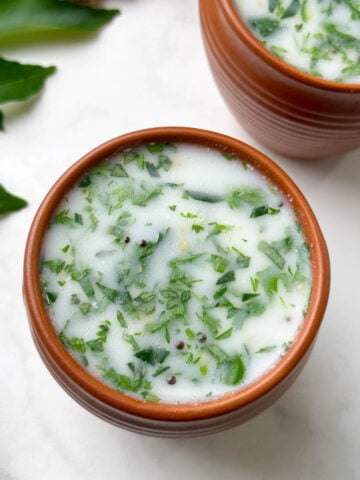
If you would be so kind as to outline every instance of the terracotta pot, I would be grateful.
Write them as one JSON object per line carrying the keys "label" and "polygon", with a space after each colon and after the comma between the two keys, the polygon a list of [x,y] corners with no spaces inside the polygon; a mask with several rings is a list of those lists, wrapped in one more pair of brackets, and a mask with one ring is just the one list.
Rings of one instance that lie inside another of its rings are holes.
{"label": "terracotta pot", "polygon": [[[279,167],[263,154],[238,140],[215,133],[196,129],[168,127],[139,131],[115,138],[88,153],[64,173],[47,194],[34,218],[27,241],[24,263],[24,298],[31,330],[35,343],[44,362],[59,384],[79,403],[98,416],[114,424],[136,432],[152,435],[173,437],[192,436],[215,432],[237,425],[257,414],[270,405],[288,388],[305,364],[324,315],[329,291],[329,262],[327,250],[320,228],[309,205],[297,187]],[[232,154],[252,165],[286,196],[292,199],[292,205],[306,236],[311,254],[313,283],[309,309],[302,328],[289,351],[274,368],[254,383],[228,396],[202,403],[177,405],[151,403],[132,398],[116,391],[97,380],[81,367],[66,350],[56,335],[41,293],[40,276],[40,258],[43,239],[54,212],[68,190],[82,178],[85,173],[111,155],[127,148],[147,144],[151,142],[170,142],[202,145]]]}
{"label": "terracotta pot", "polygon": [[302,72],[284,62],[268,51],[249,30],[238,14],[231,0],[200,0],[200,14],[203,38],[210,66],[219,89],[230,109],[238,120],[259,142],[273,150],[289,156],[301,158],[319,158],[352,150],[360,146],[360,84],[345,84],[324,80]]}

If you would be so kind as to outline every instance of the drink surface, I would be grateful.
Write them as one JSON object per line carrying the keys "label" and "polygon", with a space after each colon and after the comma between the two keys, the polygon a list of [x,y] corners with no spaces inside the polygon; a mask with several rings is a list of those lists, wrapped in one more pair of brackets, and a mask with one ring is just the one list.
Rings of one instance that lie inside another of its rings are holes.
{"label": "drink surface", "polygon": [[234,4],[250,29],[261,42],[275,55],[294,67],[318,77],[333,81],[351,83],[360,83],[360,3],[356,0],[255,0],[251,1],[243,0],[234,0]]}
{"label": "drink surface", "polygon": [[55,329],[70,354],[94,376],[118,391],[152,402],[189,403],[210,400],[248,385],[272,368],[288,350],[302,325],[309,299],[311,286],[311,271],[308,248],[291,206],[291,199],[285,198],[252,167],[218,151],[192,145],[150,144],[145,147],[123,152],[88,172],[63,200],[51,222],[43,246],[41,268],[42,290]]}

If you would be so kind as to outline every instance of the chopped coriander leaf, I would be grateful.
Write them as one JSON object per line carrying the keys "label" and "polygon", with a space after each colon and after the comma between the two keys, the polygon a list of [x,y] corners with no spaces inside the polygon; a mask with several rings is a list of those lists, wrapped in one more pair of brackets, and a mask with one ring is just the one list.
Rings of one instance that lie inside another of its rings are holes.
{"label": "chopped coriander leaf", "polygon": [[225,152],[221,152],[221,154],[225,159],[230,161],[234,160],[235,157],[232,155]]}
{"label": "chopped coriander leaf", "polygon": [[188,327],[188,328],[185,329],[185,331],[187,338],[191,341],[195,340],[196,338],[196,336],[193,330]]}
{"label": "chopped coriander leaf", "polygon": [[200,225],[194,224],[192,226],[192,230],[196,232],[196,233],[200,233],[199,232],[204,230],[204,227]]}
{"label": "chopped coriander leaf", "polygon": [[228,261],[224,258],[218,255],[212,254],[211,257],[212,264],[215,271],[219,273],[224,273],[228,265]]}
{"label": "chopped coriander leaf", "polygon": [[251,285],[254,292],[256,292],[258,288],[259,284],[259,280],[257,278],[251,277],[250,276]]}
{"label": "chopped coriander leaf", "polygon": [[237,256],[236,263],[238,268],[248,268],[250,264],[251,259],[252,258],[245,255],[241,252],[235,247],[232,247],[232,250],[237,253],[238,257]]}
{"label": "chopped coriander leaf", "polygon": [[68,244],[66,245],[62,248],[62,250],[65,254],[66,253],[67,253],[70,247],[70,244]]}
{"label": "chopped coriander leaf", "polygon": [[160,175],[157,169],[154,164],[151,163],[146,161],[145,164],[147,170],[150,176],[155,177],[160,177]]}
{"label": "chopped coriander leaf", "polygon": [[272,208],[267,205],[261,205],[263,206],[256,207],[253,209],[250,215],[250,218],[256,218],[265,215],[273,215],[278,214],[280,210]]}
{"label": "chopped coriander leaf", "polygon": [[118,299],[120,295],[119,291],[116,290],[106,286],[107,285],[104,285],[100,282],[96,282],[96,284],[98,287],[101,293],[112,302],[114,302]]}
{"label": "chopped coriander leaf", "polygon": [[277,348],[276,345],[272,345],[274,346],[270,346],[264,347],[256,351],[256,353],[266,353],[274,351]]}
{"label": "chopped coriander leaf", "polygon": [[228,225],[220,224],[216,222],[210,222],[209,225],[214,227],[213,228],[212,233],[215,235],[217,235],[223,232],[229,231],[233,230],[234,226],[232,225]]}
{"label": "chopped coriander leaf", "polygon": [[176,151],[176,147],[172,144],[168,142],[164,143],[154,143],[148,144],[146,148],[150,153],[154,154],[158,153],[162,153],[165,149],[168,149],[174,152]]}
{"label": "chopped coriander leaf", "polygon": [[248,301],[248,300],[256,297],[260,295],[257,293],[244,293],[242,296],[242,301],[244,302]]}
{"label": "chopped coriander leaf", "polygon": [[229,385],[238,385],[244,377],[245,371],[245,366],[243,361],[241,355],[236,355],[227,361],[226,370],[225,383]]}
{"label": "chopped coriander leaf", "polygon": [[117,318],[117,319],[119,323],[123,328],[127,328],[128,327],[123,315],[121,311],[117,310],[116,314]]}
{"label": "chopped coriander leaf", "polygon": [[145,373],[142,369],[132,371],[133,378],[129,377],[129,376],[117,373],[114,368],[110,368],[105,370],[103,374],[103,378],[110,381],[117,388],[122,391],[138,392],[141,388],[142,389],[148,390],[152,388],[151,382],[147,381],[145,378]]}
{"label": "chopped coriander leaf", "polygon": [[220,285],[231,282],[235,280],[235,274],[234,270],[231,270],[227,272],[217,280],[216,285]]}
{"label": "chopped coriander leaf", "polygon": [[56,302],[58,296],[56,292],[46,291],[45,294],[45,299],[47,304],[50,305]]}
{"label": "chopped coriander leaf", "polygon": [[158,396],[147,391],[143,391],[142,393],[141,391],[141,396],[142,396],[144,400],[154,403],[156,403],[160,401],[160,399]]}
{"label": "chopped coriander leaf", "polygon": [[190,212],[187,212],[186,214],[182,212],[181,211],[180,215],[185,218],[197,218],[197,215]]}
{"label": "chopped coriander leaf", "polygon": [[80,224],[78,225],[83,225],[83,218],[81,214],[77,213],[74,214],[74,219],[75,223]]}
{"label": "chopped coriander leaf", "polygon": [[259,18],[254,20],[250,20],[250,24],[252,28],[258,32],[261,36],[266,37],[272,35],[275,31],[279,29],[280,25],[280,21],[276,19],[272,18]]}
{"label": "chopped coriander leaf", "polygon": [[129,343],[135,352],[139,351],[140,349],[140,348],[133,335],[126,333],[123,334],[123,340],[124,338],[125,342]]}
{"label": "chopped coriander leaf", "polygon": [[173,163],[168,156],[161,154],[159,156],[159,162],[157,166],[158,169],[162,168],[163,170],[168,171],[171,169]]}
{"label": "chopped coriander leaf", "polygon": [[91,351],[96,352],[102,352],[104,349],[103,343],[105,343],[99,338],[98,338],[86,342],[86,344],[90,349]]}
{"label": "chopped coriander leaf", "polygon": [[67,209],[68,210],[63,210],[57,213],[54,218],[53,217],[52,223],[56,224],[60,224],[64,225],[73,226],[75,225],[75,220],[69,216],[69,210]]}
{"label": "chopped coriander leaf", "polygon": [[226,292],[227,290],[227,286],[223,286],[225,287],[222,287],[214,293],[213,297],[214,299],[218,299],[222,297]]}
{"label": "chopped coriander leaf", "polygon": [[278,5],[278,0],[269,0],[269,12],[272,13],[275,11]]}
{"label": "chopped coriander leaf", "polygon": [[80,305],[80,310],[82,314],[83,315],[85,316],[91,311],[92,307],[90,303],[89,302],[85,302]]}
{"label": "chopped coriander leaf", "polygon": [[48,260],[43,262],[43,266],[45,266],[53,273],[58,274],[62,271],[65,266],[65,261],[61,259],[57,259],[55,260]]}
{"label": "chopped coriander leaf", "polygon": [[133,150],[129,150],[131,151],[126,151],[124,154],[124,164],[128,164],[134,161],[139,159],[142,155],[143,158],[143,155]]}
{"label": "chopped coriander leaf", "polygon": [[278,286],[279,278],[280,274],[278,269],[274,266],[270,266],[264,270],[257,273],[258,280],[268,295],[270,296],[278,292]]}
{"label": "chopped coriander leaf", "polygon": [[233,329],[231,326],[230,328],[215,337],[216,340],[223,340],[229,338],[231,336]]}
{"label": "chopped coriander leaf", "polygon": [[268,257],[276,266],[282,270],[284,268],[286,261],[278,251],[278,250],[263,240],[259,240],[261,241],[258,244],[258,250]]}
{"label": "chopped coriander leaf", "polygon": [[172,259],[168,264],[171,268],[188,263],[192,263],[203,257],[204,254],[200,253],[201,254],[190,254]]}
{"label": "chopped coriander leaf", "polygon": [[165,366],[163,367],[159,367],[152,376],[155,377],[159,376],[160,375],[166,371],[170,369],[170,367],[169,366]]}
{"label": "chopped coriander leaf", "polygon": [[300,9],[301,5],[300,0],[292,0],[290,4],[283,14],[281,18],[284,19],[292,17],[296,15]]}
{"label": "chopped coriander leaf", "polygon": [[219,364],[223,364],[229,361],[230,358],[227,353],[223,350],[216,344],[207,344],[206,349],[210,354],[210,355],[216,359]]}
{"label": "chopped coriander leaf", "polygon": [[157,197],[161,194],[163,189],[162,185],[158,185],[154,188],[148,186],[144,184],[142,184],[140,193],[136,194],[133,199],[132,204],[137,206],[146,207],[149,202]]}
{"label": "chopped coriander leaf", "polygon": [[223,197],[219,195],[215,194],[210,194],[210,193],[191,190],[186,190],[185,192],[186,196],[199,201],[209,203],[217,203],[223,201]]}
{"label": "chopped coriander leaf", "polygon": [[266,198],[264,193],[262,190],[245,187],[243,188],[232,191],[228,196],[227,194],[226,200],[228,204],[231,209],[237,208],[241,206],[242,202],[244,202],[254,207],[259,206],[263,204]]}
{"label": "chopped coriander leaf", "polygon": [[208,328],[214,337],[218,334],[219,327],[222,325],[221,324],[220,320],[212,316],[205,311],[203,311],[201,315],[198,312],[196,315],[202,323],[208,327]]}
{"label": "chopped coriander leaf", "polygon": [[124,178],[128,177],[128,175],[125,169],[121,164],[117,163],[111,166],[110,172],[110,176],[115,177],[120,177]]}
{"label": "chopped coriander leaf", "polygon": [[161,348],[153,347],[149,347],[147,348],[139,351],[135,353],[135,357],[153,366],[160,363],[161,365],[165,360],[170,353],[168,350]]}

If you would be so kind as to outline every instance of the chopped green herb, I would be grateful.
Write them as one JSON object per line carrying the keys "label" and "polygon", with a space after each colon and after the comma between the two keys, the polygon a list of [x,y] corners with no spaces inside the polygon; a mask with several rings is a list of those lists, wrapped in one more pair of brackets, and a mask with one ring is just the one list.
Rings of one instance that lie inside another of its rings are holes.
{"label": "chopped green herb", "polygon": [[256,353],[268,353],[273,351],[277,348],[276,345],[272,345],[274,346],[270,346],[264,347],[256,351]]}
{"label": "chopped green herb", "polygon": [[244,293],[242,296],[242,301],[245,302],[249,300],[250,299],[257,297],[260,294],[254,293]]}
{"label": "chopped green herb", "polygon": [[259,240],[261,241],[258,244],[258,250],[260,251],[270,259],[276,266],[282,270],[284,267],[286,262],[282,255],[277,251],[278,250],[263,240]]}
{"label": "chopped green herb", "polygon": [[204,230],[204,227],[200,225],[194,224],[192,226],[192,230],[196,232],[196,233],[200,233],[199,232]]}
{"label": "chopped green herb", "polygon": [[165,360],[170,353],[168,350],[161,348],[153,347],[149,347],[147,348],[139,351],[135,353],[135,357],[136,357],[145,362],[153,366],[160,363],[161,365]]}
{"label": "chopped green herb", "polygon": [[265,215],[273,215],[278,214],[280,210],[272,208],[267,205],[263,205],[253,209],[251,213],[250,218],[256,218]]}
{"label": "chopped green herb", "polygon": [[216,340],[223,340],[229,338],[231,336],[233,329],[231,326],[230,328],[215,337]]}
{"label": "chopped green herb", "polygon": [[217,203],[222,201],[223,197],[219,195],[206,193],[207,192],[202,192],[191,190],[186,190],[185,192],[187,196],[194,199],[202,202],[213,203]]}
{"label": "chopped green herb", "polygon": [[280,21],[276,19],[272,18],[257,18],[259,19],[251,20],[249,22],[251,26],[255,31],[259,32],[260,36],[267,37],[271,35],[277,30],[279,29],[280,25]]}
{"label": "chopped green herb", "polygon": [[116,316],[117,314],[117,319],[119,323],[123,328],[127,328],[127,324],[121,311],[117,310]]}
{"label": "chopped green herb", "polygon": [[218,255],[212,254],[211,257],[212,264],[215,271],[219,273],[224,273],[228,265],[228,261],[224,258]]}
{"label": "chopped green herb", "polygon": [[235,274],[234,270],[231,270],[227,272],[217,280],[216,285],[220,285],[222,284],[231,282],[235,280]]}
{"label": "chopped green herb", "polygon": [[151,163],[146,161],[145,164],[147,170],[150,176],[155,177],[160,177],[160,175],[156,167]]}

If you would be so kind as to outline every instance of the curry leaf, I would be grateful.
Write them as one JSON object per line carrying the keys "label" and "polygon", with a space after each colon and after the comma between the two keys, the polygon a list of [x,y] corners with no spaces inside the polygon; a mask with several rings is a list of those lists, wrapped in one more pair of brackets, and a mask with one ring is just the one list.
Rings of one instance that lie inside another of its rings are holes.
{"label": "curry leaf", "polygon": [[1,0],[0,5],[0,43],[4,43],[10,41],[22,41],[35,38],[39,35],[56,33],[55,34],[70,32],[87,32],[96,30],[111,20],[114,16],[118,14],[120,10],[113,10],[95,9],[84,6],[76,5],[67,1],[51,0]]}
{"label": "curry leaf", "polygon": [[0,57],[0,103],[4,103],[12,101],[16,101],[25,100],[39,91],[42,87],[47,77],[56,71],[54,66],[44,67],[37,65],[29,65],[21,64],[15,61],[10,61]]}
{"label": "curry leaf", "polygon": [[27,202],[21,198],[17,197],[6,191],[4,187],[0,183],[0,215],[2,215],[13,212],[17,211],[27,206]]}

